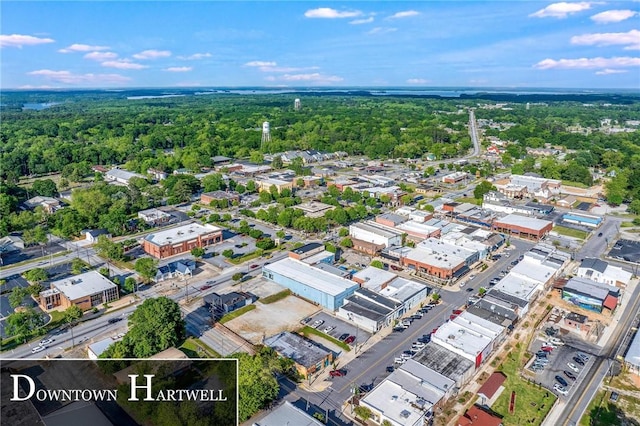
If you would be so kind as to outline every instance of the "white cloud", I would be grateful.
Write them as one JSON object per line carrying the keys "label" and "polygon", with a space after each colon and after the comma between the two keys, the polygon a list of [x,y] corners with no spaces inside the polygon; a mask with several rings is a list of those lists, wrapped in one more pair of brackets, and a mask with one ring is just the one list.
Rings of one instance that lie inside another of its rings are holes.
{"label": "white cloud", "polygon": [[275,81],[277,80],[291,82],[301,82],[324,83],[331,83],[340,82],[344,80],[343,78],[338,76],[326,75],[318,73],[310,73],[306,74],[286,74],[277,77],[271,76],[265,78],[269,81]]}
{"label": "white cloud", "polygon": [[95,52],[91,52],[84,55],[83,58],[93,60],[100,61],[104,61],[114,59],[118,57],[117,53],[111,52],[97,52],[93,51]]}
{"label": "white cloud", "polygon": [[29,72],[28,75],[39,76],[55,82],[70,84],[118,84],[127,82],[131,80],[130,78],[117,74],[94,74],[90,73],[86,74],[75,74],[69,71],[64,70],[60,71],[56,71],[45,69]]}
{"label": "white cloud", "polygon": [[176,58],[183,60],[198,60],[206,58],[212,57],[212,54],[207,52],[208,53],[196,53],[191,55],[185,56],[179,56]]}
{"label": "white cloud", "polygon": [[279,66],[281,67],[275,66],[262,66],[257,69],[263,72],[289,73],[293,72],[297,72],[311,70],[316,70],[320,68],[316,66],[304,67],[293,67]]}
{"label": "white cloud", "polygon": [[391,33],[397,31],[397,28],[389,27],[376,27],[365,33],[369,35],[384,34]]}
{"label": "white cloud", "polygon": [[640,57],[615,57],[609,58],[597,57],[595,58],[559,59],[560,60],[549,59],[545,59],[534,65],[534,68],[543,69],[602,69],[624,67],[636,67],[640,66]]}
{"label": "white cloud", "polygon": [[165,69],[164,70],[164,71],[171,72],[187,72],[192,70],[194,68],[185,66],[183,67],[169,67]]}
{"label": "white cloud", "polygon": [[81,44],[73,44],[65,48],[58,50],[59,53],[87,52],[96,51],[101,51],[108,50],[111,48],[107,46],[101,46]]}
{"label": "white cloud", "polygon": [[558,3],[554,3],[536,12],[529,15],[531,17],[536,17],[541,18],[545,17],[564,18],[571,14],[577,13],[582,11],[590,9],[592,4],[595,4],[595,2],[560,2]]}
{"label": "white cloud", "polygon": [[601,24],[613,23],[620,22],[633,17],[639,15],[639,13],[635,11],[629,10],[611,10],[602,12],[590,17],[595,22]]}
{"label": "white cloud", "polygon": [[421,13],[414,10],[410,10],[408,11],[404,11],[398,12],[393,15],[389,16],[388,19],[397,19],[415,16],[419,15]]}
{"label": "white cloud", "polygon": [[154,59],[172,56],[170,51],[152,50],[154,49],[150,50],[146,50],[136,54],[132,55],[134,57],[133,58],[141,60]]}
{"label": "white cloud", "polygon": [[102,62],[101,65],[105,67],[108,67],[120,69],[136,70],[148,68],[148,66],[132,62],[131,60],[127,59],[121,59],[119,60],[115,60]]}
{"label": "white cloud", "polygon": [[362,12],[357,10],[351,11],[339,11],[335,9],[329,8],[318,8],[316,9],[310,9],[305,12],[304,16],[308,18],[322,18],[326,19],[345,18],[352,18],[357,17],[362,15]]}
{"label": "white cloud", "polygon": [[356,25],[358,25],[370,23],[374,21],[374,17],[368,17],[370,18],[357,19],[349,22],[349,24]]}
{"label": "white cloud", "polygon": [[429,83],[429,80],[420,78],[411,78],[405,81],[408,83],[411,84],[424,84]]}
{"label": "white cloud", "polygon": [[244,66],[253,67],[272,67],[277,65],[277,63],[272,61],[252,61],[245,63]]}
{"label": "white cloud", "polygon": [[605,70],[598,71],[594,74],[599,75],[604,75],[617,74],[629,72],[627,70],[613,69],[603,69]]}
{"label": "white cloud", "polygon": [[29,46],[50,43],[54,42],[55,40],[48,38],[43,38],[26,35],[13,34],[11,35],[0,35],[0,47],[14,47],[21,48],[24,46]]}
{"label": "white cloud", "polygon": [[629,32],[623,33],[598,33],[586,34],[578,36],[574,36],[570,39],[572,44],[583,45],[595,45],[600,46],[621,45],[625,46],[623,50],[640,50],[640,30],[630,30]]}

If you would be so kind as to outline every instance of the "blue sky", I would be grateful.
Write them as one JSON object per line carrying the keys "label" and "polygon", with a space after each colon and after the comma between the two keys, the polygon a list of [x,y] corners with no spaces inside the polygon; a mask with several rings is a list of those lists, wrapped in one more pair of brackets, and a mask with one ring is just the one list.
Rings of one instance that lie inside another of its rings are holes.
{"label": "blue sky", "polygon": [[598,88],[640,88],[640,1],[616,2],[459,1],[437,2],[367,1],[325,2],[281,1],[241,2],[2,2],[0,42],[1,88],[292,86],[432,86]]}

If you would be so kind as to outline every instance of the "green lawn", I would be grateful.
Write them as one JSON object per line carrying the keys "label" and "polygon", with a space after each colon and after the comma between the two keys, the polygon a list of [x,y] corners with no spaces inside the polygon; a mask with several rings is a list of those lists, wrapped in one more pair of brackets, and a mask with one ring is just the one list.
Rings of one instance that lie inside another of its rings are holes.
{"label": "green lawn", "polygon": [[318,330],[308,326],[304,326],[300,331],[305,337],[311,334],[318,336],[333,343],[343,349],[348,353],[351,349],[349,345],[334,338]]}
{"label": "green lawn", "polygon": [[291,291],[290,289],[286,289],[282,291],[277,293],[263,298],[259,300],[262,304],[269,304],[274,303],[283,299],[291,295]]}
{"label": "green lawn", "polygon": [[456,202],[465,203],[469,203],[474,204],[479,206],[482,205],[482,200],[471,197],[462,197],[455,199]]}
{"label": "green lawn", "polygon": [[[524,356],[525,352],[523,349],[513,348],[503,361],[498,370],[503,372],[507,377],[504,383],[505,389],[491,408],[496,412],[504,416],[503,423],[505,426],[536,425],[540,425],[552,407],[557,397],[550,391],[526,380],[519,375],[524,363]],[[509,414],[509,403],[512,390],[516,392],[516,396],[515,409],[513,414]]]}
{"label": "green lawn", "polygon": [[189,338],[178,348],[191,358],[221,358],[220,354],[219,354],[198,339],[194,338]]}
{"label": "green lawn", "polygon": [[562,185],[575,187],[582,188],[588,188],[590,187],[585,184],[580,182],[571,181],[567,180],[562,180]]}
{"label": "green lawn", "polygon": [[574,229],[565,227],[563,226],[557,225],[553,227],[554,231],[561,235],[577,238],[584,240],[587,236],[589,232]]}
{"label": "green lawn", "polygon": [[218,321],[221,325],[231,320],[240,316],[245,313],[255,309],[257,307],[253,304],[250,304],[232,312],[225,315]]}

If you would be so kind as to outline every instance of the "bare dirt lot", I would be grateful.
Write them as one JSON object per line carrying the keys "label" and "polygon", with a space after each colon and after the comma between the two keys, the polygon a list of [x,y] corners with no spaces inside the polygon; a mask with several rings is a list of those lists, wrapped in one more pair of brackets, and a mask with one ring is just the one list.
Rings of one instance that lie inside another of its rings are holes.
{"label": "bare dirt lot", "polygon": [[261,343],[262,339],[276,334],[283,331],[293,331],[301,327],[300,320],[315,313],[321,308],[294,296],[289,296],[284,299],[271,304],[266,305],[256,301],[256,309],[248,312],[226,323],[226,326],[247,340],[254,344]]}

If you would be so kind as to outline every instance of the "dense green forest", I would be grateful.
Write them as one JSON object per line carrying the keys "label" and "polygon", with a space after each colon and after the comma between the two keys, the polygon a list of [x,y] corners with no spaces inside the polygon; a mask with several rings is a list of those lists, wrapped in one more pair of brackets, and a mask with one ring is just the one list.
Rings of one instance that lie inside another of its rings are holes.
{"label": "dense green forest", "polygon": [[[1,165],[2,178],[14,181],[21,176],[58,172],[71,179],[86,175],[91,165],[127,163],[127,169],[144,172],[151,166],[169,171],[182,167],[194,170],[211,165],[211,156],[248,157],[253,150],[271,153],[294,149],[315,149],[325,151],[345,151],[351,154],[365,154],[373,158],[392,156],[417,157],[430,151],[441,157],[452,157],[467,151],[472,146],[465,127],[467,115],[441,115],[434,111],[454,111],[458,108],[450,101],[387,99],[359,97],[350,98],[318,97],[305,99],[302,111],[293,111],[293,97],[288,95],[268,96],[220,95],[137,100],[116,99],[94,100],[71,100],[42,111],[24,111],[7,108],[2,112],[3,124],[0,136],[2,142]],[[271,123],[272,141],[261,145],[261,127],[263,120]],[[173,150],[169,156],[165,150]]]}
{"label": "dense green forest", "polygon": [[[0,236],[12,231],[25,231],[28,242],[39,243],[46,227],[63,236],[77,235],[85,227],[104,227],[117,235],[127,233],[127,222],[139,210],[166,202],[173,204],[186,201],[199,190],[224,189],[220,176],[211,176],[201,182],[189,175],[172,176],[160,185],[151,185],[143,179],[135,179],[128,188],[106,185],[90,170],[93,165],[123,165],[126,169],[143,173],[152,167],[170,172],[181,167],[196,171],[212,165],[211,157],[217,155],[260,160],[263,154],[295,149],[313,149],[366,155],[372,158],[419,158],[428,153],[434,154],[438,160],[466,155],[472,147],[467,128],[468,108],[476,108],[476,118],[509,125],[485,129],[485,136],[497,136],[508,143],[499,165],[515,173],[536,172],[546,177],[589,185],[594,184],[594,172],[599,170],[610,174],[605,183],[606,200],[613,204],[631,201],[640,206],[640,131],[608,133],[601,128],[602,120],[610,120],[609,125],[624,126],[628,120],[640,120],[640,97],[624,96],[597,97],[572,95],[568,100],[547,95],[546,103],[536,103],[526,109],[526,96],[505,104],[504,108],[484,108],[496,103],[495,96],[450,98],[403,96],[368,96],[364,94],[236,94],[221,92],[204,96],[186,95],[168,98],[126,99],[137,92],[56,92],[11,92],[3,94],[0,135]],[[32,212],[18,210],[19,203],[34,195],[54,196],[72,183],[95,181],[93,186],[74,190],[70,207],[47,217],[39,208]],[[535,158],[527,155],[526,149],[542,147],[546,144],[565,147],[568,151],[564,157]],[[261,144],[261,127],[263,120],[271,123],[272,140]],[[56,102],[52,107],[40,110],[22,110],[23,103]],[[19,183],[24,176],[41,176],[31,186]],[[298,202],[290,197],[282,197],[283,207],[290,207]],[[294,111],[293,99],[302,98],[302,110]],[[45,175],[59,172],[62,178],[55,183]],[[229,182],[236,190],[256,190]],[[163,94],[143,91],[140,95]]]}

